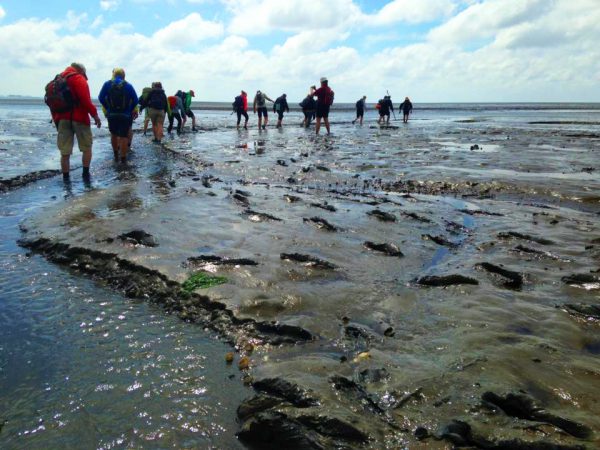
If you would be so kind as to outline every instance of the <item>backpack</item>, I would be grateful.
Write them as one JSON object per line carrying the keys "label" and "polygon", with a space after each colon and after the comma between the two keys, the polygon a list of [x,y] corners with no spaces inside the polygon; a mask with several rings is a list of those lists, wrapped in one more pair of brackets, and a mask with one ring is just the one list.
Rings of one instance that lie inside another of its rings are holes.
{"label": "backpack", "polygon": [[358,109],[362,109],[363,107],[362,99],[356,102],[356,108]]}
{"label": "backpack", "polygon": [[236,96],[233,103],[232,102],[233,111],[235,111],[242,110],[243,106],[243,100],[241,96]]}
{"label": "backpack", "polygon": [[147,106],[154,109],[163,110],[166,108],[166,98],[163,90],[155,89],[150,92],[147,99]]}
{"label": "backpack", "polygon": [[328,100],[328,105],[331,106],[334,102],[334,91],[330,90],[331,94]]}
{"label": "backpack", "polygon": [[109,107],[109,113],[123,113],[127,111],[129,103],[129,97],[127,93],[125,87],[126,83],[123,79],[119,84],[113,80],[107,96],[107,103]]}
{"label": "backpack", "polygon": [[57,74],[54,79],[45,86],[45,93],[44,100],[52,113],[62,113],[72,111],[76,104],[76,100],[67,83],[67,79],[76,74],[77,73],[70,73],[65,76],[61,74]]}

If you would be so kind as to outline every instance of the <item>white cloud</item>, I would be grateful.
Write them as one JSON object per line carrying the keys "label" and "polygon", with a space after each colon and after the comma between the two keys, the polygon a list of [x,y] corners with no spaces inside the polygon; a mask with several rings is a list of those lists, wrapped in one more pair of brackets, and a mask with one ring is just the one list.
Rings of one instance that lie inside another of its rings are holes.
{"label": "white cloud", "polygon": [[365,17],[365,21],[371,25],[387,25],[399,22],[416,23],[428,22],[437,19],[448,16],[454,12],[457,6],[454,0],[393,0],[376,13]]}
{"label": "white cloud", "polygon": [[205,20],[197,13],[192,13],[181,20],[173,22],[154,33],[153,38],[158,42],[167,46],[174,47],[182,47],[191,43],[195,43],[208,38],[220,37],[224,32],[224,28],[222,24]]}
{"label": "white cloud", "polygon": [[84,13],[77,15],[73,10],[69,10],[66,15],[64,27],[68,30],[72,32],[77,30],[83,22],[87,21],[88,17],[86,13]]}
{"label": "white cloud", "polygon": [[119,6],[120,1],[118,0],[101,0],[100,3],[100,8],[105,11],[114,10]]}
{"label": "white cloud", "polygon": [[90,29],[94,30],[99,28],[104,23],[104,19],[102,15],[98,15],[94,20],[90,26]]}
{"label": "white cloud", "polygon": [[0,4],[0,19],[4,18],[6,15],[6,13],[3,7]]}

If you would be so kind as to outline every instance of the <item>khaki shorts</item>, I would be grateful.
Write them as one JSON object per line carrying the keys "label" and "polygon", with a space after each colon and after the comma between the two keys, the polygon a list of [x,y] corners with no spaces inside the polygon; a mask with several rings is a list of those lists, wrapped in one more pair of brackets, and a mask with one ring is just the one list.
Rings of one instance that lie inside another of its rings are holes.
{"label": "khaki shorts", "polygon": [[60,120],[58,126],[57,146],[62,156],[72,155],[74,143],[74,136],[77,136],[78,147],[81,152],[88,152],[92,150],[92,134],[90,126],[82,123],[65,120]]}
{"label": "khaki shorts", "polygon": [[165,117],[165,112],[162,110],[152,108],[148,108],[148,116],[152,122],[153,124],[158,123],[164,123]]}

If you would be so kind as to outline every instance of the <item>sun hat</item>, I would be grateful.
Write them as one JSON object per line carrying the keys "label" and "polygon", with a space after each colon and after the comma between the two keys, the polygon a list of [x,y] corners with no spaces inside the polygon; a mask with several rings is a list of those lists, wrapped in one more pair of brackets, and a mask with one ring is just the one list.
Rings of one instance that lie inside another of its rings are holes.
{"label": "sun hat", "polygon": [[320,80],[321,83],[326,82],[328,81],[327,77],[321,77]]}

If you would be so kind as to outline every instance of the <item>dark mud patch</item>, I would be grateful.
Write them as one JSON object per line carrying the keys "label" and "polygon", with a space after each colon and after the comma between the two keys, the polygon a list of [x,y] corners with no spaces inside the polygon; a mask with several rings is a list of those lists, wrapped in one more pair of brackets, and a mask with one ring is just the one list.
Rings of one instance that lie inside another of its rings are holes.
{"label": "dark mud patch", "polygon": [[580,304],[566,304],[562,305],[562,308],[571,315],[580,318],[590,321],[600,321],[600,305],[596,305],[579,303]]}
{"label": "dark mud patch", "polygon": [[239,319],[224,304],[211,300],[208,296],[186,291],[182,285],[157,271],[118,257],[117,255],[68,245],[43,238],[30,240],[23,239],[18,242],[20,246],[42,255],[52,262],[88,276],[122,293],[129,298],[143,299],[162,306],[167,313],[174,314],[186,321],[196,323],[215,331],[224,339],[231,344],[252,338],[261,343],[276,345],[308,341],[314,339],[311,333],[300,327],[274,322],[259,322],[252,319]]}
{"label": "dark mud patch", "polygon": [[385,255],[395,257],[400,257],[405,256],[400,250],[395,244],[385,243],[375,243],[370,241],[366,241],[363,245],[368,249],[385,254]]}
{"label": "dark mud patch", "polygon": [[458,247],[459,244],[450,241],[444,237],[442,236],[434,236],[430,234],[423,234],[421,239],[428,240],[429,240],[439,245],[444,246],[450,248],[454,248]]}
{"label": "dark mud patch", "polygon": [[509,270],[494,264],[487,262],[483,262],[475,266],[476,269],[480,269],[485,271],[496,276],[504,287],[511,289],[521,289],[523,285],[523,275],[517,272]]}
{"label": "dark mud patch", "polygon": [[518,254],[522,256],[530,256],[537,259],[548,259],[558,261],[567,262],[571,262],[571,259],[561,257],[553,254],[551,252],[543,251],[527,247],[520,245],[518,245],[511,251]]}
{"label": "dark mud patch", "polygon": [[497,394],[487,391],[482,396],[483,405],[500,409],[509,416],[521,419],[547,423],[556,426],[572,436],[581,439],[589,439],[592,435],[592,430],[585,425],[551,414],[535,404],[532,398],[522,394],[516,394],[510,393],[503,397]]}
{"label": "dark mud patch", "polygon": [[295,253],[281,253],[280,259],[302,263],[307,267],[315,268],[318,269],[333,270],[337,268],[334,264],[319,258],[312,256],[303,254]]}
{"label": "dark mud patch", "polygon": [[288,203],[296,203],[302,201],[302,198],[297,196],[286,194],[284,194],[283,197]]}
{"label": "dark mud patch", "polygon": [[460,209],[457,211],[470,215],[493,216],[500,217],[504,216],[503,214],[481,210],[476,210]]}
{"label": "dark mud patch", "polygon": [[334,206],[326,203],[311,203],[310,206],[318,208],[332,212],[336,212],[338,210]]}
{"label": "dark mud patch", "polygon": [[594,275],[590,273],[583,273],[579,274],[574,274],[567,276],[562,277],[561,280],[566,284],[577,287],[583,288],[589,290],[595,290],[600,289],[600,276]]}
{"label": "dark mud patch", "polygon": [[381,221],[388,222],[395,222],[397,219],[395,215],[378,209],[377,209],[367,212],[367,215],[374,217]]}
{"label": "dark mud patch", "polygon": [[244,214],[248,216],[248,219],[254,222],[277,221],[282,222],[280,221],[284,221],[282,219],[267,213],[258,212],[251,209],[244,210]]}
{"label": "dark mud patch", "polygon": [[255,266],[259,263],[251,259],[245,258],[230,258],[222,257],[214,255],[200,255],[188,258],[186,263],[183,264],[186,266],[201,267],[209,265],[224,266]]}
{"label": "dark mud patch", "polygon": [[418,284],[423,286],[438,287],[443,287],[455,285],[478,285],[479,281],[473,278],[472,278],[458,274],[449,274],[451,275],[439,276],[427,276],[419,278],[417,281]]}
{"label": "dark mud patch", "polygon": [[321,229],[325,231],[334,232],[341,231],[340,228],[332,224],[325,219],[316,216],[309,218],[303,218],[303,222],[313,224],[316,228]]}
{"label": "dark mud patch", "polygon": [[428,218],[419,215],[413,212],[402,212],[402,216],[424,223],[431,223],[432,221]]}
{"label": "dark mud patch", "polygon": [[23,187],[31,183],[56,176],[60,174],[60,170],[43,170],[21,175],[8,179],[0,179],[0,192],[2,192]]}
{"label": "dark mud patch", "polygon": [[139,246],[152,247],[156,247],[159,245],[158,242],[154,236],[148,233],[143,230],[133,230],[129,232],[119,235],[118,238],[124,242],[127,243]]}

